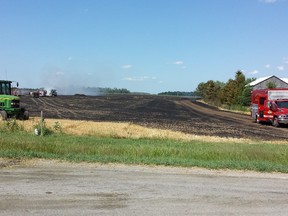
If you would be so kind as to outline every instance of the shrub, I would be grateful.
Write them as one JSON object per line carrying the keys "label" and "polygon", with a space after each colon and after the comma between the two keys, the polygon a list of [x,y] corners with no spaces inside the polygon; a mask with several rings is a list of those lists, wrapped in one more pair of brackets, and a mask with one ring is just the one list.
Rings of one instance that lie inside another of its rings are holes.
{"label": "shrub", "polygon": [[62,132],[62,127],[60,122],[56,121],[57,122],[54,122],[53,126],[52,124],[53,129],[55,132],[59,132],[62,133],[63,131]]}
{"label": "shrub", "polygon": [[16,120],[15,118],[11,119],[7,119],[9,120],[3,122],[1,126],[0,130],[5,131],[15,132],[16,131],[24,131],[24,127],[19,125]]}
{"label": "shrub", "polygon": [[35,125],[34,126],[34,131],[35,135],[40,135],[44,136],[46,135],[50,135],[54,132],[49,128],[47,127],[45,122],[43,119],[41,120]]}
{"label": "shrub", "polygon": [[61,123],[57,121],[52,125],[52,128],[49,128],[46,124],[46,123],[43,118],[43,120],[41,120],[35,125],[34,126],[34,131],[35,135],[42,135],[40,136],[50,135],[54,133],[61,133],[63,132],[62,129]]}

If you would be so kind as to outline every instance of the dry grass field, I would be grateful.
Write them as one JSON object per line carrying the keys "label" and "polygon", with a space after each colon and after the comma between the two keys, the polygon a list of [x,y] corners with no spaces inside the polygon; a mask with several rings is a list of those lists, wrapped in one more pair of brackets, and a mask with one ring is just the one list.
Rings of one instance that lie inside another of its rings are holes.
{"label": "dry grass field", "polygon": [[[58,126],[62,133],[80,136],[86,136],[109,137],[123,139],[127,138],[136,139],[164,139],[184,141],[190,141],[197,140],[195,141],[213,142],[246,143],[255,143],[255,140],[250,139],[238,138],[226,137],[208,136],[184,133],[182,132],[164,129],[150,128],[135,124],[131,123],[123,122],[103,122],[87,121],[79,120],[57,119],[44,119],[46,127],[52,129]],[[35,126],[40,122],[40,118],[36,117],[32,117],[27,121],[18,121],[18,124],[22,126],[26,130],[32,133]],[[269,141],[265,141],[265,143],[277,143],[282,144],[287,142],[285,141],[275,141],[277,142]]]}

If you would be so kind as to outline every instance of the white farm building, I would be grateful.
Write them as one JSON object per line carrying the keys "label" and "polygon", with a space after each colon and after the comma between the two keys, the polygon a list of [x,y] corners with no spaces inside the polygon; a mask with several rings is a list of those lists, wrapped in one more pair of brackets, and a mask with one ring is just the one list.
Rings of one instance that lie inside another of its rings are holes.
{"label": "white farm building", "polygon": [[250,86],[254,89],[252,90],[261,89],[265,89],[269,87],[267,86],[271,83],[277,87],[275,88],[288,88],[288,78],[279,78],[273,75],[274,76],[270,76],[256,79],[256,80],[248,84]]}

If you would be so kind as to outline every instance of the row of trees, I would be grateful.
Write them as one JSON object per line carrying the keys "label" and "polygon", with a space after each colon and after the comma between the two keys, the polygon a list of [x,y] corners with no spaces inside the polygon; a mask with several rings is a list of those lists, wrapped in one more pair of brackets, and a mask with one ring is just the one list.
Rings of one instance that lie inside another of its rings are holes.
{"label": "row of trees", "polygon": [[162,95],[177,96],[184,96],[189,97],[194,96],[194,92],[190,92],[176,91],[169,91],[167,92],[163,92],[158,94],[158,95]]}
{"label": "row of trees", "polygon": [[218,106],[223,105],[232,106],[236,105],[245,106],[250,106],[251,87],[246,85],[256,79],[250,78],[246,79],[244,74],[240,71],[236,71],[235,79],[229,79],[226,83],[218,81],[208,80],[210,81],[200,83],[196,89],[195,95],[202,97],[204,101]]}
{"label": "row of trees", "polygon": [[98,88],[98,90],[100,93],[101,94],[130,94],[130,91],[128,89],[124,88]]}
{"label": "row of trees", "polygon": [[124,88],[110,88],[106,87],[108,88],[94,87],[83,87],[85,88],[79,90],[82,92],[83,92],[88,95],[97,95],[101,94],[99,95],[112,94],[129,94],[131,93],[128,89]]}

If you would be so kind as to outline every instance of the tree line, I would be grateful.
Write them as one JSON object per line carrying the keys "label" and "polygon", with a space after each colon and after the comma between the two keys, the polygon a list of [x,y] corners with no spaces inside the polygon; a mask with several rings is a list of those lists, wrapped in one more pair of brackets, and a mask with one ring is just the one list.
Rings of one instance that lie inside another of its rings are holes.
{"label": "tree line", "polygon": [[99,88],[101,87],[97,88],[98,92],[101,94],[130,94],[130,91],[128,89],[124,88]]}
{"label": "tree line", "polygon": [[226,83],[218,81],[208,80],[210,81],[200,83],[196,89],[194,93],[198,96],[202,98],[206,102],[218,106],[225,105],[230,107],[235,106],[250,106],[250,100],[252,88],[246,84],[248,84],[256,79],[254,78],[246,78],[242,71],[237,71],[234,79],[229,79]]}
{"label": "tree line", "polygon": [[98,95],[115,94],[129,94],[131,93],[128,89],[124,88],[119,88],[99,87],[84,87],[80,89],[80,92],[83,92],[88,95]]}
{"label": "tree line", "polygon": [[163,92],[158,94],[158,95],[162,95],[163,97],[163,95],[176,96],[184,96],[189,97],[194,96],[194,92],[190,92],[176,91],[170,91],[166,92]]}

